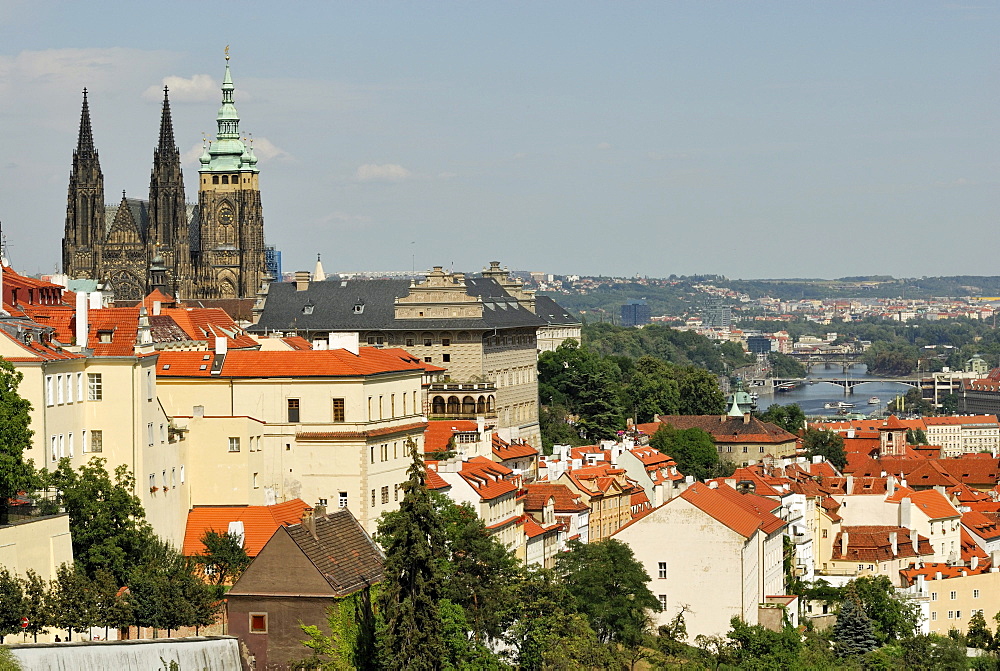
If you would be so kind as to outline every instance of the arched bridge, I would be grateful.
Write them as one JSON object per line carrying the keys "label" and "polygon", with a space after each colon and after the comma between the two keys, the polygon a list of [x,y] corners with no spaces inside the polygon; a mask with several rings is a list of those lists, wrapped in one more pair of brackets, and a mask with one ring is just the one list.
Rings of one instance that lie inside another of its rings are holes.
{"label": "arched bridge", "polygon": [[772,378],[771,381],[775,388],[784,385],[793,385],[798,386],[813,382],[834,384],[843,387],[845,391],[845,395],[853,394],[853,389],[859,385],[871,383],[894,383],[906,385],[919,389],[920,387],[920,380],[907,378],[878,378],[874,379],[852,378]]}

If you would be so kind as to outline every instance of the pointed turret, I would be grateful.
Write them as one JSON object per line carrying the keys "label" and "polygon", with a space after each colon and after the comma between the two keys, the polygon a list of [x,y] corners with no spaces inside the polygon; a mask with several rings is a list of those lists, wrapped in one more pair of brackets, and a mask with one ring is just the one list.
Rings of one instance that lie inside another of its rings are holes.
{"label": "pointed turret", "polygon": [[317,254],[317,259],[313,274],[312,281],[326,281],[326,274],[323,267],[321,260],[320,254]]}
{"label": "pointed turret", "polygon": [[158,141],[154,153],[149,192],[149,227],[146,240],[148,253],[158,257],[162,253],[160,265],[164,267],[159,275],[150,268],[147,287],[162,286],[169,291],[177,290],[176,278],[191,276],[190,239],[187,222],[187,212],[180,153],[175,140],[169,97],[169,90],[165,85]]}
{"label": "pointed turret", "polygon": [[104,229],[104,183],[97,150],[94,142],[87,90],[84,89],[77,145],[73,152],[73,158],[68,188],[66,216],[63,243],[63,271],[72,278],[94,276],[97,253],[96,247],[102,242]]}
{"label": "pointed turret", "polygon": [[168,93],[168,87],[164,85],[164,96],[161,117],[158,151],[162,153],[176,150],[176,145],[173,128]]}
{"label": "pointed turret", "polygon": [[83,99],[78,136],[78,144],[75,152],[75,156],[81,159],[97,158],[97,153],[94,144],[89,106],[86,87],[83,90]]}

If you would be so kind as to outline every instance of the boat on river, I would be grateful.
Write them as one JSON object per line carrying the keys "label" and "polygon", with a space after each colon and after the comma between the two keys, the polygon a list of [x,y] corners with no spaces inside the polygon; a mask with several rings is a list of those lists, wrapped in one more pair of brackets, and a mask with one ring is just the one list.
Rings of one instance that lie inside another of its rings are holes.
{"label": "boat on river", "polygon": [[877,396],[873,396],[868,399],[868,404],[871,405],[878,405],[880,404],[880,400]]}
{"label": "boat on river", "polygon": [[823,406],[828,409],[844,409],[851,408],[855,407],[855,404],[841,401],[835,402],[827,403]]}

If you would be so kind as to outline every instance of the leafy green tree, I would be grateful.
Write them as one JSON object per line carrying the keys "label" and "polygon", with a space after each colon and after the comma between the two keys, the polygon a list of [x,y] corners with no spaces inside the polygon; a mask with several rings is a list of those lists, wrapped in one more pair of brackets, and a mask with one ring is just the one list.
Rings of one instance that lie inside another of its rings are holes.
{"label": "leafy green tree", "polygon": [[993,636],[988,626],[981,610],[976,610],[970,620],[966,635],[967,646],[984,650],[990,649],[993,643]]}
{"label": "leafy green tree", "polygon": [[783,378],[805,378],[808,372],[803,364],[796,360],[794,357],[776,352],[769,353],[770,369],[770,375],[774,377]]}
{"label": "leafy green tree", "polygon": [[379,523],[378,538],[385,552],[385,577],[380,594],[379,603],[386,623],[381,643],[387,669],[411,669],[415,671],[438,668],[445,651],[441,636],[441,618],[438,605],[443,595],[441,574],[444,558],[445,536],[444,526],[433,504],[426,482],[426,470],[415,443],[408,440],[412,463],[408,470],[408,481],[402,484],[404,496],[398,511],[382,517]]}
{"label": "leafy green tree", "polygon": [[132,570],[129,581],[130,599],[136,625],[167,630],[168,637],[171,631],[184,626],[202,626],[213,622],[219,606],[215,589],[203,582],[195,573],[191,564],[168,542],[155,538],[150,540],[139,565]]}
{"label": "leafy green tree", "polygon": [[528,567],[519,579],[515,581],[513,604],[516,617],[504,636],[512,649],[517,668],[525,671],[599,669],[614,668],[614,658],[608,647],[601,643],[585,617],[577,612],[574,598],[552,570]]}
{"label": "leafy green tree", "polygon": [[655,414],[677,414],[680,409],[680,392],[678,382],[673,378],[674,368],[665,362],[648,355],[639,358],[634,363],[628,377],[625,390],[630,403],[626,403],[626,407],[631,406],[633,419],[640,423],[653,421]]}
{"label": "leafy green tree", "polygon": [[18,660],[12,653],[10,648],[0,645],[0,671],[23,671],[23,668]]}
{"label": "leafy green tree", "polygon": [[103,626],[105,630],[104,639],[108,639],[109,628],[122,629],[130,626],[135,622],[130,599],[121,591],[114,576],[104,569],[97,569],[93,581],[95,617],[95,626]]}
{"label": "leafy green tree", "polygon": [[900,377],[910,375],[917,367],[919,352],[916,347],[903,343],[894,343],[882,341],[874,343],[862,356],[862,362],[866,364],[868,372],[872,374],[894,377]]}
{"label": "leafy green tree", "polygon": [[948,394],[940,398],[940,409],[942,414],[947,415],[952,415],[958,413],[958,396],[955,394]]}
{"label": "leafy green tree", "polygon": [[28,569],[21,583],[24,600],[23,617],[28,618],[28,626],[22,630],[33,637],[33,641],[37,642],[37,635],[46,633],[52,622],[52,612],[46,582],[32,569]]}
{"label": "leafy green tree", "polygon": [[760,420],[771,423],[791,433],[796,435],[805,427],[806,421],[805,415],[801,408],[798,404],[791,404],[786,406],[774,404],[767,408],[764,412],[759,415]]}
{"label": "leafy green tree", "polygon": [[676,429],[669,425],[662,425],[650,440],[650,446],[669,456],[676,462],[678,470],[684,475],[690,475],[698,481],[732,474],[731,466],[720,462],[717,450],[710,434],[700,428]]}
{"label": "leafy green tree", "polygon": [[508,549],[488,532],[483,522],[468,504],[456,504],[446,497],[435,494],[433,499],[445,531],[447,561],[444,566],[443,595],[453,604],[462,608],[473,638],[479,643],[499,639],[511,621],[511,586],[518,571],[518,561]]}
{"label": "leafy green tree", "polygon": [[249,565],[251,561],[244,548],[240,535],[235,533],[221,533],[214,530],[209,530],[202,536],[201,541],[205,549],[202,553],[193,557],[193,561],[202,567],[205,574],[214,585],[221,585],[235,581]]}
{"label": "leafy green tree", "polygon": [[131,568],[141,561],[142,556],[152,537],[140,499],[134,493],[134,477],[123,464],[115,469],[113,480],[105,468],[106,460],[95,457],[75,471],[67,458],[63,459],[54,473],[44,475],[48,485],[59,490],[61,501],[69,515],[74,557],[90,577],[102,568],[112,573],[120,585],[124,585]]}
{"label": "leafy green tree", "polygon": [[862,606],[865,613],[873,623],[875,636],[879,644],[890,642],[912,637],[917,630],[920,618],[919,607],[913,602],[897,593],[890,579],[886,576],[864,576],[853,580],[845,587],[845,601],[849,594],[849,590],[853,590]]}
{"label": "leafy green tree", "polygon": [[72,640],[73,630],[80,631],[88,629],[96,624],[96,599],[92,582],[80,566],[64,563],[57,569],[56,577],[51,583],[48,598],[51,605],[51,625],[66,630],[68,634],[67,640]]}
{"label": "leafy green tree", "polygon": [[964,644],[958,642],[948,637],[934,634],[914,636],[901,641],[903,669],[918,669],[930,671],[959,671],[969,668],[969,662]]}
{"label": "leafy green tree", "polygon": [[373,671],[380,668],[375,638],[376,618],[372,604],[372,594],[377,592],[379,586],[375,584],[345,597],[336,599],[334,604],[327,609],[327,624],[332,634],[327,635],[318,626],[302,624],[302,629],[309,638],[302,643],[313,652],[309,657],[294,664],[293,668],[314,669],[324,671]]}
{"label": "leafy green tree", "polygon": [[720,414],[725,411],[725,398],[714,375],[706,370],[693,367],[689,367],[681,370],[677,380],[679,389],[680,401],[679,415],[707,415]]}
{"label": "leafy green tree", "polygon": [[617,643],[627,648],[640,646],[649,632],[650,622],[647,611],[660,611],[660,603],[647,586],[649,577],[641,563],[636,560],[630,547],[614,539],[585,544],[575,540],[569,543],[568,550],[557,557],[555,570],[576,602],[578,610],[587,617],[601,641]]}
{"label": "leafy green tree", "polygon": [[457,671],[501,671],[511,668],[505,663],[481,641],[468,636],[469,626],[463,608],[447,599],[442,599],[439,603],[439,610],[442,626],[441,636],[445,652],[442,668]]}
{"label": "leafy green tree", "polygon": [[546,455],[552,455],[554,444],[562,444],[574,446],[586,445],[587,441],[582,438],[578,430],[571,422],[568,410],[565,405],[540,405],[539,410],[539,425],[542,438],[543,450]]}
{"label": "leafy green tree", "polygon": [[792,627],[786,627],[780,632],[772,631],[761,625],[748,625],[736,616],[730,620],[731,628],[727,635],[730,643],[723,651],[722,660],[743,669],[789,669],[794,667],[801,648],[801,637]]}
{"label": "leafy green tree", "polygon": [[855,657],[867,654],[879,646],[875,636],[873,623],[866,613],[853,587],[849,585],[847,589],[846,597],[839,610],[833,632],[834,648],[838,657]]}
{"label": "leafy green tree", "polygon": [[803,435],[803,447],[806,452],[807,456],[822,456],[841,472],[847,465],[847,459],[842,436],[834,432],[830,431],[808,428]]}
{"label": "leafy green tree", "polygon": [[5,636],[22,632],[20,621],[24,615],[25,609],[24,596],[21,581],[5,568],[0,567],[0,644],[2,644]]}
{"label": "leafy green tree", "polygon": [[38,484],[37,476],[32,462],[23,460],[24,449],[30,448],[33,432],[30,428],[30,402],[18,395],[18,387],[24,376],[7,360],[0,358],[0,525],[7,524],[9,520],[10,500],[16,497],[20,492],[36,488]]}

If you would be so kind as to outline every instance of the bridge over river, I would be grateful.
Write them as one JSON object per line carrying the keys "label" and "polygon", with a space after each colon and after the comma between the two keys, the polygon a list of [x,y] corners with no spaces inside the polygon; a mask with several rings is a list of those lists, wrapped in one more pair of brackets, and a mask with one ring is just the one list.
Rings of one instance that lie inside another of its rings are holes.
{"label": "bridge over river", "polygon": [[769,380],[776,390],[781,387],[794,387],[814,383],[825,383],[837,385],[843,387],[845,396],[853,394],[854,388],[860,385],[872,383],[897,383],[920,389],[920,380],[911,378],[852,378],[848,377],[836,378],[823,378],[811,377],[809,378],[770,378]]}

